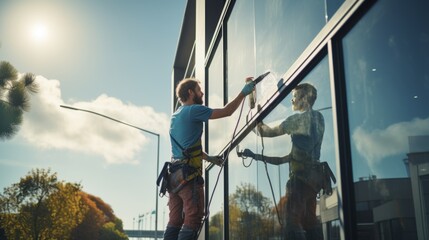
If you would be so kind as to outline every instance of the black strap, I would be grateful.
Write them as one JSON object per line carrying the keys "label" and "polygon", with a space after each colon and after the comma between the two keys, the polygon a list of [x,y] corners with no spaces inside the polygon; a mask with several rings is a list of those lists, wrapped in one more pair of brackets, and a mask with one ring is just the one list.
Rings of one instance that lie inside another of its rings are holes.
{"label": "black strap", "polygon": [[323,162],[321,163],[322,165],[328,173],[334,184],[336,183],[336,179],[328,163],[327,162]]}
{"label": "black strap", "polygon": [[161,197],[162,197],[166,194],[168,186],[168,178],[169,170],[171,163],[169,162],[165,162],[163,167],[157,179],[156,183],[159,188],[160,186],[159,195]]}
{"label": "black strap", "polygon": [[165,179],[168,173],[168,169],[171,164],[170,162],[165,162],[163,167],[158,177],[156,182],[159,187],[161,181],[165,176]]}
{"label": "black strap", "polygon": [[172,136],[171,132],[169,133],[171,138],[175,143],[175,144],[179,146],[179,147],[182,151],[186,150],[181,146],[183,145],[180,145],[176,139]]}
{"label": "black strap", "polygon": [[[176,145],[180,146],[179,147],[182,151],[182,153],[188,160],[189,161],[191,157],[189,154],[189,152],[192,152],[201,148],[202,148],[201,146],[197,146],[189,148],[186,148],[186,149],[180,144],[179,144],[177,140],[172,136],[171,131],[170,131],[169,135]],[[202,133],[201,131],[200,137],[196,140],[198,141],[198,139],[201,139]]]}

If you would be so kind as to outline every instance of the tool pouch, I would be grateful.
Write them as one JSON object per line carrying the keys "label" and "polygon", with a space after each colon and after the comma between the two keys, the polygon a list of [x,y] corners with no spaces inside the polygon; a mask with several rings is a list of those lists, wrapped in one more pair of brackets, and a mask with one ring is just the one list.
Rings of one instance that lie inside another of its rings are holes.
{"label": "tool pouch", "polygon": [[186,175],[184,171],[184,167],[182,165],[184,164],[181,164],[177,166],[170,166],[168,178],[168,188],[169,192],[176,193],[178,192],[187,184]]}
{"label": "tool pouch", "polygon": [[168,181],[167,187],[168,191],[172,193],[176,193],[180,191],[185,185],[199,175],[197,169],[185,163],[181,163],[179,164],[171,164],[169,168]]}
{"label": "tool pouch", "polygon": [[316,192],[320,192],[323,186],[323,176],[320,163],[314,163],[306,165],[306,170],[300,171],[296,176],[308,185]]}
{"label": "tool pouch", "polygon": [[171,165],[171,163],[169,162],[165,162],[163,167],[158,177],[156,182],[158,187],[160,187],[159,196],[161,197],[165,196],[168,186],[168,181],[169,169]]}
{"label": "tool pouch", "polygon": [[336,183],[336,180],[327,162],[316,162],[318,163],[313,163],[306,165],[306,170],[296,176],[303,181],[308,185],[314,189],[314,191],[319,193],[322,189],[322,194],[331,195],[332,191],[331,178],[334,183]]}
{"label": "tool pouch", "polygon": [[334,175],[327,162],[321,162],[320,165],[321,165],[322,177],[323,184],[322,188],[323,192],[322,193],[327,195],[331,195],[332,194],[332,190],[331,179],[334,184],[336,183],[336,179]]}

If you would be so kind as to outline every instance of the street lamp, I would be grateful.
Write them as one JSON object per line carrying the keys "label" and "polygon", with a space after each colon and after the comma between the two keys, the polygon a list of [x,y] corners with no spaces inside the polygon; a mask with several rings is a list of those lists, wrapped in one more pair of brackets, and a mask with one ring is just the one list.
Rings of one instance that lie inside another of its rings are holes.
{"label": "street lamp", "polygon": [[[157,138],[157,159],[156,174],[156,178],[154,179],[157,179],[159,170],[159,157],[160,139],[160,135],[157,133],[152,132],[148,130],[144,129],[138,127],[122,121],[113,118],[93,111],[63,105],[60,105],[60,107],[72,110],[81,111],[91,113],[111,120],[120,123],[137,129],[142,131],[156,136]],[[156,198],[155,228],[155,239],[157,239],[158,227],[158,188],[156,184],[155,185],[155,194]]]}

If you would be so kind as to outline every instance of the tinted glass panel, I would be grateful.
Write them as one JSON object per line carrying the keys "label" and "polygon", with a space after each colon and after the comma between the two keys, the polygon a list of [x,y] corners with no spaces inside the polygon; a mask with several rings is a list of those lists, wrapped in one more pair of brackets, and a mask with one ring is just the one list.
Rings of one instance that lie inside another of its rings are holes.
{"label": "tinted glass panel", "polygon": [[[227,92],[229,101],[233,99],[243,86],[245,77],[255,76],[270,70],[271,74],[256,87],[257,103],[263,105],[270,99],[277,90],[277,85],[281,77],[293,64],[323,27],[340,5],[342,1],[236,1],[231,15],[228,20],[227,27],[227,64]],[[276,165],[267,165],[247,159],[237,158],[236,154],[231,153],[229,163],[230,173],[228,177],[229,191],[229,239],[276,238],[283,236],[280,228],[282,205],[278,203],[285,200],[285,185],[289,178],[289,169],[288,164]],[[264,154],[275,156],[285,156],[290,149],[290,137],[286,135],[272,139],[262,140],[251,133],[239,146],[247,147],[259,153],[264,149]],[[305,81],[316,83],[319,93],[319,97],[314,107],[318,109],[331,106],[328,67],[326,58],[312,73]],[[322,161],[327,161],[333,172],[336,173],[335,147],[333,140],[332,119],[331,108],[322,113],[325,118],[326,127],[321,153]],[[327,198],[323,197],[317,204],[318,218],[321,219],[321,211],[324,216],[325,231],[333,226],[332,232],[338,233],[338,225],[328,223],[338,219],[337,193],[334,185],[333,194]],[[235,130],[239,130],[246,126],[247,120],[254,115],[257,109],[251,110],[247,101],[243,108],[241,119],[238,110],[223,126],[225,137],[229,140]],[[291,96],[288,96],[265,121],[274,124],[289,115],[293,114],[290,107]]]}
{"label": "tinted glass panel", "polygon": [[[227,54],[228,64],[228,99],[232,100],[241,89],[247,76],[257,76],[268,71],[272,73],[267,79],[257,85],[257,102],[262,105],[277,91],[277,82],[292,65],[326,24],[330,18],[340,6],[343,1],[337,0],[330,1],[300,0],[251,1],[236,1],[231,15],[227,23],[228,35],[228,50]],[[238,126],[238,130],[245,126],[245,117],[242,117]],[[247,104],[244,108],[244,112],[249,113]],[[227,129],[233,131],[233,127],[229,126]],[[234,119],[238,119],[238,113],[236,113]]]}
{"label": "tinted glass panel", "polygon": [[429,239],[427,218],[425,214],[426,205],[422,200],[424,193],[422,176],[429,174],[419,171],[429,160],[429,42],[428,14],[429,6],[428,1],[410,1],[406,3],[398,0],[378,0],[343,40],[347,89],[353,171],[353,178],[355,182],[356,207],[362,206],[365,201],[369,208],[356,208],[358,218],[356,223],[359,239],[418,239]]}
{"label": "tinted glass panel", "polygon": [[[325,5],[324,1],[305,0],[300,1],[292,0],[284,1],[255,1],[254,4],[254,33],[255,45],[254,49],[248,49],[255,51],[256,55],[255,63],[257,72],[259,74],[268,69],[280,76],[285,73],[288,69],[296,60],[326,23],[325,16]],[[248,20],[245,18],[240,21]]]}
{"label": "tinted glass panel", "polygon": [[[220,172],[220,167],[214,166],[206,178],[208,182],[208,192],[207,201],[209,201],[210,207],[209,229],[210,239],[223,239],[224,226],[223,219],[223,205],[224,201],[223,192],[223,183],[224,181],[223,176],[223,171]],[[209,89],[208,94],[208,106],[214,108],[223,106],[223,100],[224,96],[223,91],[223,45],[221,39],[219,44],[210,63],[208,70],[208,85]],[[223,131],[221,131],[222,125],[226,123],[226,119],[219,119],[215,120],[210,120],[208,124],[209,148],[205,151],[210,155],[218,155],[224,145],[225,137]]]}
{"label": "tinted glass panel", "polygon": [[[263,121],[271,130],[256,129],[245,138],[237,149],[238,153],[231,154],[229,162],[231,169],[237,169],[229,176],[230,194],[230,206],[235,212],[230,214],[230,220],[235,229],[230,229],[230,238],[235,237],[247,239],[247,234],[276,239],[283,239],[289,234],[313,234],[319,237],[331,235],[333,240],[339,236],[338,216],[338,196],[335,184],[331,180],[332,193],[328,195],[320,191],[320,198],[316,198],[317,192],[312,188],[317,188],[322,170],[316,168],[315,161],[326,162],[336,179],[337,162],[335,158],[335,149],[328,64],[327,59],[323,59],[301,83],[313,85],[317,92],[317,97],[313,107],[314,112],[310,111],[302,112],[292,106],[292,98],[295,102],[304,101],[297,95],[293,98],[292,93],[287,96]],[[305,152],[317,152],[311,157],[301,157],[303,153],[297,149],[306,148]],[[296,168],[296,162],[306,164],[304,168]],[[263,131],[263,137],[255,133]],[[244,158],[238,157],[244,151]],[[257,155],[247,155],[250,151]],[[287,195],[294,191],[297,195]],[[302,208],[302,212],[297,211]]]}

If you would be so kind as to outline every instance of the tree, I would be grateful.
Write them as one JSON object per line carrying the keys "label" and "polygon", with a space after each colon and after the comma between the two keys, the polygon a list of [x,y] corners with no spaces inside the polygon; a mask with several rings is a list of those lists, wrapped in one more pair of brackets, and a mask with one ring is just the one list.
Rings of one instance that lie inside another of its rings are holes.
{"label": "tree", "polygon": [[86,195],[88,196],[89,200],[93,202],[96,206],[102,213],[105,220],[105,222],[115,222],[116,218],[116,217],[111,206],[106,203],[100,198],[96,196],[90,194]]}
{"label": "tree", "polygon": [[91,195],[89,195],[89,197],[102,212],[104,217],[104,222],[102,227],[100,230],[100,240],[125,240],[129,238],[124,233],[122,220],[116,217],[111,206],[104,202],[101,198]]}
{"label": "tree", "polygon": [[223,215],[223,211],[219,211],[219,212],[215,214],[210,218],[209,225],[209,231],[210,239],[217,240],[219,240],[224,239],[223,234],[223,222],[224,220]]}
{"label": "tree", "polygon": [[107,240],[124,240],[129,238],[124,233],[122,221],[116,217],[111,207],[100,198],[81,191],[81,186],[78,184],[68,183],[58,180],[56,173],[51,174],[50,170],[36,169],[28,173],[25,177],[21,178],[19,183],[12,184],[12,186],[4,189],[3,194],[0,194],[0,229],[3,229],[7,238],[19,240],[23,239],[40,240],[82,240],[86,239]]}
{"label": "tree", "polygon": [[232,201],[236,202],[242,212],[259,212],[263,214],[267,214],[269,212],[271,203],[269,199],[263,195],[259,190],[258,192],[253,185],[249,183],[242,183],[241,186],[238,186],[235,193],[232,196]]}
{"label": "tree", "polygon": [[88,207],[88,210],[85,215],[82,222],[72,231],[72,239],[80,240],[81,239],[99,239],[100,231],[105,221],[103,212],[97,207],[95,202],[91,200],[90,195],[84,192],[80,192],[81,198],[82,203]]}
{"label": "tree", "polygon": [[[231,216],[237,219],[231,219],[231,222],[235,221],[234,226],[230,226],[231,233],[240,237],[237,238],[248,239],[252,238],[265,239],[269,239],[269,237],[273,235],[272,227],[273,221],[272,222],[273,217],[271,203],[270,199],[266,197],[251,184],[249,183],[242,183],[241,186],[238,186],[235,193],[230,196],[230,208]],[[235,232],[232,232],[234,228]]]}
{"label": "tree", "polygon": [[103,225],[103,226],[100,233],[100,239],[105,240],[127,240],[128,238],[125,234],[118,229],[117,223],[112,222],[108,222]]}
{"label": "tree", "polygon": [[51,222],[49,228],[45,231],[46,235],[46,239],[67,239],[71,234],[74,229],[83,221],[84,217],[87,213],[89,208],[81,199],[80,191],[81,187],[79,185],[70,183],[59,183],[57,187],[59,190],[51,194],[47,201],[47,205],[49,210],[50,216],[49,218]]}
{"label": "tree", "polygon": [[72,240],[92,239],[105,240],[121,240],[128,239],[124,232],[123,227],[122,221],[116,217],[111,206],[106,203],[100,198],[90,194],[81,191],[82,201],[88,208],[83,220],[72,232]]}
{"label": "tree", "polygon": [[29,93],[36,93],[38,90],[38,86],[35,82],[35,75],[31,73],[24,74],[18,79],[19,75],[17,70],[8,62],[4,61],[0,61],[0,135],[0,139],[7,139],[12,137],[18,130],[23,118],[23,112],[28,111],[30,106],[29,101]]}
{"label": "tree", "polygon": [[30,239],[34,240],[57,239],[70,239],[71,232],[82,220],[84,215],[87,210],[81,203],[79,193],[81,186],[77,184],[66,183],[58,181],[56,173],[51,174],[50,170],[36,169],[28,173],[28,175],[22,178],[19,183],[12,184],[12,186],[4,189],[4,193],[0,195],[0,203],[1,225],[4,229],[7,237],[10,239]]}

